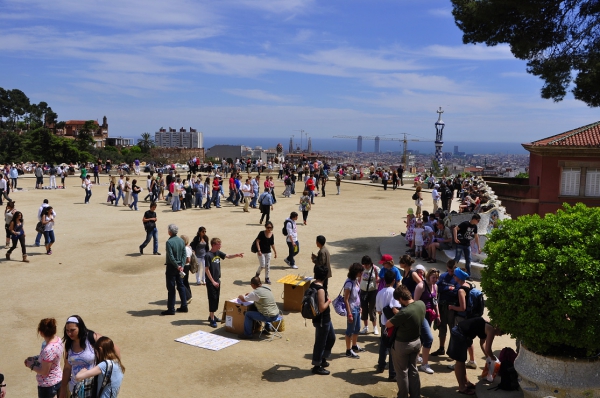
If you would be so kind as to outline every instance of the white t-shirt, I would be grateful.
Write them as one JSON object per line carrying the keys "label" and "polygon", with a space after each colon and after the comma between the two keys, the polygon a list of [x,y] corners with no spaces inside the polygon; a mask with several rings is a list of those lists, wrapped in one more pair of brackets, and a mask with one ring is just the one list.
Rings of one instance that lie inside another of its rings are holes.
{"label": "white t-shirt", "polygon": [[393,298],[393,294],[395,289],[392,287],[387,287],[378,292],[376,299],[376,306],[375,308],[377,312],[381,312],[381,323],[385,325],[388,319],[383,312],[383,308],[387,306],[393,307],[400,308],[401,306],[399,302]]}

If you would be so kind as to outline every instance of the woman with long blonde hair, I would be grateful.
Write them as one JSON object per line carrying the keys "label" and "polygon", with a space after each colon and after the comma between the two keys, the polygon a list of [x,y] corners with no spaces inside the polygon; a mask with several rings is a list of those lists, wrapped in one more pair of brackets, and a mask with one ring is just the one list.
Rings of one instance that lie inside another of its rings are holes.
{"label": "woman with long blonde hair", "polygon": [[102,398],[117,398],[126,368],[123,365],[113,342],[109,337],[103,336],[96,341],[94,348],[97,365],[90,369],[83,369],[76,374],[75,378],[78,382],[91,377],[98,376],[97,391],[97,397]]}

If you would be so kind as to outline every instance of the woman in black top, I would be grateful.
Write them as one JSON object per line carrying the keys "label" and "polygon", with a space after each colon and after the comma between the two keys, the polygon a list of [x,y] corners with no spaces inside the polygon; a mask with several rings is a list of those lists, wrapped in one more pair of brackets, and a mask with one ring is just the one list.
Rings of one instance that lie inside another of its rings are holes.
{"label": "woman in black top", "polygon": [[131,189],[131,193],[133,198],[133,202],[129,205],[130,209],[135,209],[136,212],[138,209],[137,205],[138,201],[138,195],[140,191],[141,193],[141,189],[137,184],[137,180],[133,178]]}
{"label": "woman in black top", "polygon": [[330,306],[331,301],[326,290],[323,286],[323,282],[327,278],[328,270],[326,266],[315,266],[314,273],[315,281],[312,282],[311,287],[317,290],[317,298],[320,314],[315,317],[312,321],[315,331],[315,341],[313,349],[312,362],[312,374],[329,375],[330,373],[326,368],[330,364],[325,360],[330,356],[331,351],[336,339],[335,334],[331,320],[329,304]]}
{"label": "woman in black top", "polygon": [[418,274],[414,271],[410,269],[415,260],[408,255],[403,255],[400,259],[400,266],[402,269],[402,285],[406,286],[414,298],[414,292],[416,287],[422,280]]}
{"label": "woman in black top", "polygon": [[274,258],[277,258],[276,250],[274,244],[273,224],[269,220],[265,224],[265,230],[260,232],[255,240],[254,245],[256,249],[259,262],[259,266],[256,272],[256,277],[260,276],[262,269],[265,268],[265,282],[270,285],[271,283],[269,278],[270,270],[271,250],[274,254]]}

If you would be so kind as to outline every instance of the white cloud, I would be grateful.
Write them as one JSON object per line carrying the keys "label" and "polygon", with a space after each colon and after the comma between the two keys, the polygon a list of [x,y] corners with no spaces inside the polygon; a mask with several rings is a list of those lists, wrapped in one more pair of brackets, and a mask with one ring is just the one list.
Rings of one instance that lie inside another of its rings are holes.
{"label": "white cloud", "polygon": [[311,6],[315,4],[315,0],[232,0],[231,3],[240,5],[251,8],[259,9],[273,13],[287,13],[291,12],[296,13],[306,11]]}
{"label": "white cloud", "polygon": [[453,17],[451,8],[435,8],[437,9],[432,9],[428,10],[428,14],[432,15],[433,16],[447,18],[451,18]]}
{"label": "white cloud", "polygon": [[255,89],[224,89],[223,91],[236,96],[257,100],[263,101],[280,102],[288,102],[292,100],[288,97],[284,97],[269,93],[263,90]]}
{"label": "white cloud", "polygon": [[443,76],[416,74],[418,73],[396,73],[382,74],[372,74],[367,77],[367,81],[374,87],[389,88],[399,88],[405,90],[429,91],[440,92],[451,92],[458,93],[465,89],[448,78]]}
{"label": "white cloud", "polygon": [[510,47],[507,45],[498,45],[494,47],[488,47],[484,45],[469,45],[453,46],[431,45],[420,51],[420,54],[430,57],[445,58],[480,61],[493,60],[511,60],[515,59],[510,51]]}
{"label": "white cloud", "polygon": [[346,69],[383,70],[391,71],[406,70],[413,70],[422,68],[413,60],[404,60],[398,59],[392,51],[373,51],[350,48],[338,48],[336,49],[318,51],[311,54],[301,55],[301,58],[318,64],[334,66]]}

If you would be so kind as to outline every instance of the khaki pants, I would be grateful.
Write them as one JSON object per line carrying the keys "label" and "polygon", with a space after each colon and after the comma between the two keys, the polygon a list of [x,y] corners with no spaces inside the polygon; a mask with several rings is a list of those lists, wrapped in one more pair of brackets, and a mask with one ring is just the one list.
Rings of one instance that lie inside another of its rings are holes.
{"label": "khaki pants", "polygon": [[420,398],[420,379],[417,367],[417,357],[421,347],[420,338],[410,342],[403,342],[395,341],[391,351],[399,392],[398,390],[397,398]]}

